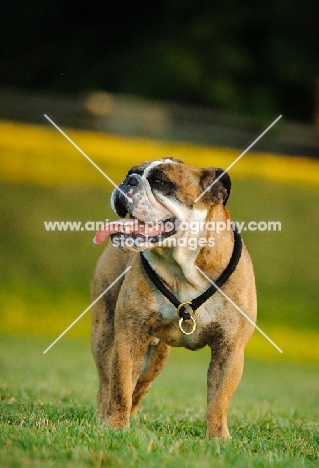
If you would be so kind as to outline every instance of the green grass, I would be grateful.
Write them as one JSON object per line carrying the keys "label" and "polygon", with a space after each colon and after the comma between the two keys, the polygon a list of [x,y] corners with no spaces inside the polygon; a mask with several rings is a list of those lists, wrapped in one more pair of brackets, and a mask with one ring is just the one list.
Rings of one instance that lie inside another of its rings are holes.
{"label": "green grass", "polygon": [[279,467],[316,467],[319,462],[319,415],[318,366],[297,364],[287,361],[270,361],[247,359],[243,378],[233,398],[229,413],[229,424],[233,439],[227,442],[206,439],[204,421],[206,394],[206,372],[209,355],[206,349],[195,353],[174,349],[167,365],[142,403],[140,415],[131,421],[131,430],[116,432],[100,427],[96,414],[95,395],[97,387],[97,379],[88,340],[64,338],[45,355],[41,354],[51,339],[1,336],[0,343],[0,464],[2,468],[99,467],[191,468],[195,467]]}

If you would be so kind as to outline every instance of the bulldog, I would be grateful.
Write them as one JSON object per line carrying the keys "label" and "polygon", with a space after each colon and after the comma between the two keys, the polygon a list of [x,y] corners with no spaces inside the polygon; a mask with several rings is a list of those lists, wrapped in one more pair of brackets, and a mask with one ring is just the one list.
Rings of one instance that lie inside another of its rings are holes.
{"label": "bulldog", "polygon": [[[232,396],[242,376],[244,361],[244,349],[253,332],[256,319],[256,294],[253,268],[249,254],[238,233],[231,228],[230,215],[225,203],[230,195],[231,183],[229,175],[220,168],[195,168],[175,159],[164,159],[142,163],[132,168],[121,185],[112,192],[111,207],[121,219],[107,224],[96,234],[94,242],[100,244],[109,237],[111,241],[101,255],[92,278],[92,299],[95,300],[106,291],[93,307],[91,344],[100,382],[97,397],[100,420],[112,429],[128,428],[130,415],[136,415],[140,402],[166,363],[171,347],[184,347],[193,351],[209,345],[212,352],[207,377],[207,408],[206,419],[207,435],[220,438],[230,438],[227,422],[227,411]],[[227,226],[213,231],[212,226]]]}

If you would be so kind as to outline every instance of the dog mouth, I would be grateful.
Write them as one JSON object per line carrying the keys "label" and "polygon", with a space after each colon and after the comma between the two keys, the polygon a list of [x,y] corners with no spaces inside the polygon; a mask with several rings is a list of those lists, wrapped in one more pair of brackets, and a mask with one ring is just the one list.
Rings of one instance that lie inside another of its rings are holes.
{"label": "dog mouth", "polygon": [[100,244],[110,237],[113,244],[123,248],[126,243],[133,247],[141,248],[142,247],[158,243],[171,236],[177,232],[176,218],[168,218],[155,222],[144,222],[135,217],[131,216],[130,218],[121,219],[108,223],[97,232],[93,240],[94,244]]}

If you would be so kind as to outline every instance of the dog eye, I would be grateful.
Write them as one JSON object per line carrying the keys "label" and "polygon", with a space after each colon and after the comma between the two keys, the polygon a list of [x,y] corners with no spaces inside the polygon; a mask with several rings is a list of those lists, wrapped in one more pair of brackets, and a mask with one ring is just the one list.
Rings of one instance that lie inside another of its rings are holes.
{"label": "dog eye", "polygon": [[164,186],[165,184],[165,182],[164,181],[157,178],[156,177],[153,181],[153,184],[159,186]]}

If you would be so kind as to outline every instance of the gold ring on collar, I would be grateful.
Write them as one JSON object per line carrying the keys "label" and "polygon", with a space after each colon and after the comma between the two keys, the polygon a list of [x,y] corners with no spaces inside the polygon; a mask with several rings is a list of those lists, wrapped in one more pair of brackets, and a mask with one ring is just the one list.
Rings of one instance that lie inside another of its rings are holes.
{"label": "gold ring on collar", "polygon": [[[193,304],[189,301],[188,301],[180,304],[177,309],[177,315],[180,317],[179,324],[180,331],[185,335],[190,335],[195,331],[196,327],[196,322],[192,314],[191,314],[189,319],[185,320],[181,317],[180,312],[181,308],[185,306],[185,305],[189,305]],[[182,323],[185,321],[187,321],[190,320],[192,321],[192,327],[191,331],[188,332],[183,328]]]}
{"label": "gold ring on collar", "polygon": [[182,326],[183,320],[183,318],[180,318],[179,323],[179,327],[181,331],[184,335],[190,335],[195,331],[196,327],[196,322],[193,316],[191,316],[189,320],[191,320],[193,322],[192,326],[192,330],[188,332],[184,330]]}
{"label": "gold ring on collar", "polygon": [[181,308],[188,304],[191,305],[192,303],[188,301],[186,302],[184,302],[180,304],[177,308],[177,314],[180,318],[181,317],[180,312]]}

